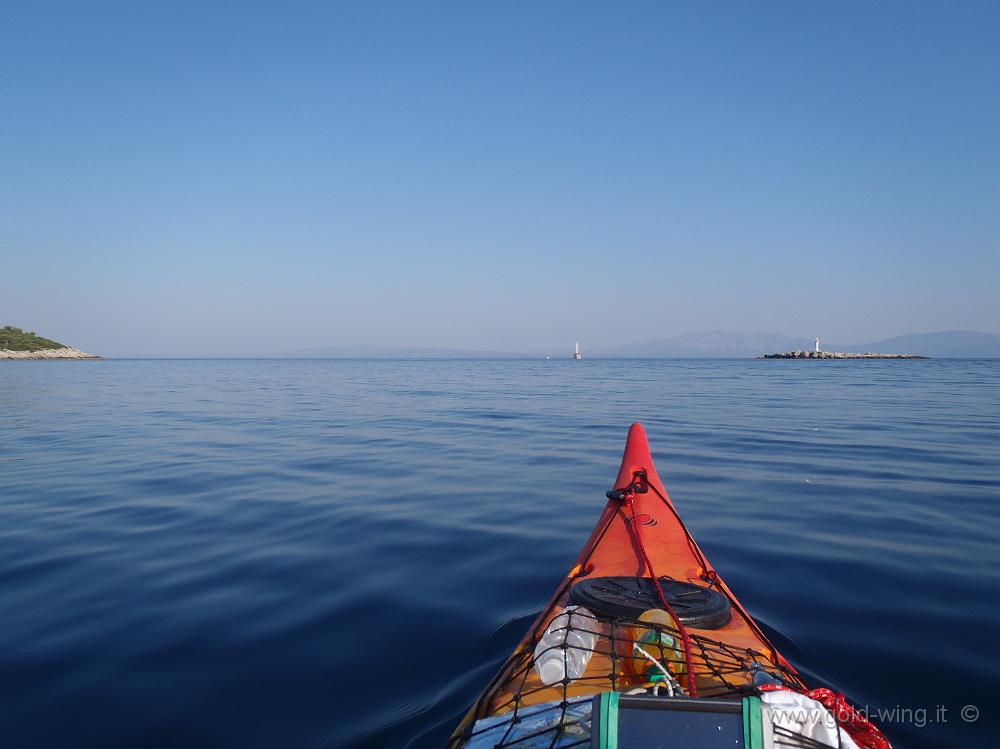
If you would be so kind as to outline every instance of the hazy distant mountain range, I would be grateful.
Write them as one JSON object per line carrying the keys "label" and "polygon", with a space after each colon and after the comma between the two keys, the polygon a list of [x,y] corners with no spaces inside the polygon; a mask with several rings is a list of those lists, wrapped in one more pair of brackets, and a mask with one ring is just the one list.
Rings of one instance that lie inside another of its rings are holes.
{"label": "hazy distant mountain range", "polygon": [[[814,349],[814,338],[798,338],[769,334],[743,334],[718,330],[709,332],[657,339],[594,350],[588,354],[593,357],[684,358],[713,357],[755,357],[762,354]],[[935,333],[917,333],[899,336],[880,341],[856,344],[841,344],[821,340],[822,349],[828,351],[864,353],[916,354],[933,357],[1000,357],[1000,334],[972,331],[948,331]]]}
{"label": "hazy distant mountain range", "polygon": [[949,331],[936,333],[919,333],[897,336],[883,341],[829,350],[860,351],[872,351],[882,353],[916,353],[934,357],[945,358],[952,357],[957,358],[1000,357],[1000,335],[985,332],[971,331]]}
{"label": "hazy distant mountain range", "polygon": [[[584,358],[752,358],[763,354],[799,350],[813,350],[813,338],[797,338],[773,334],[747,334],[717,330],[702,333],[681,335],[589,350],[583,347]],[[1000,357],[1000,334],[972,331],[948,331],[935,333],[915,333],[869,343],[845,344],[821,341],[822,348],[827,351],[865,353],[915,354],[938,358],[959,358]],[[274,353],[269,356],[297,358],[430,358],[512,358],[550,356],[554,358],[569,357],[572,350],[548,352],[503,352],[446,348],[340,345],[317,347]]]}
{"label": "hazy distant mountain range", "polygon": [[595,358],[705,358],[731,357],[740,358],[755,357],[765,353],[782,352],[800,349],[811,350],[814,346],[814,339],[796,338],[773,334],[747,334],[718,330],[707,332],[681,335],[647,340],[587,351],[588,356]]}
{"label": "hazy distant mountain range", "polygon": [[539,353],[516,353],[448,348],[357,345],[332,345],[306,348],[265,355],[273,357],[304,358],[347,358],[370,359],[423,358],[442,359],[483,358],[512,358],[539,357]]}

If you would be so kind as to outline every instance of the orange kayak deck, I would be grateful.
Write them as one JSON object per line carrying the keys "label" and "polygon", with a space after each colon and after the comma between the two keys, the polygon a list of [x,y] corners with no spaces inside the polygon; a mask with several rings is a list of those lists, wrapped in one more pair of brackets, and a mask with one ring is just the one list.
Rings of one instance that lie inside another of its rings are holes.
{"label": "orange kayak deck", "polygon": [[[686,628],[690,644],[690,663],[698,696],[709,697],[737,695],[750,687],[750,664],[757,663],[768,671],[778,673],[789,685],[803,686],[796,671],[778,652],[705,557],[679,517],[653,465],[644,427],[637,423],[630,427],[622,463],[613,489],[621,491],[635,485],[637,475],[644,480],[645,493],[635,493],[629,503],[610,498],[579,557],[529,631],[454,732],[448,747],[463,746],[475,721],[514,712],[520,708],[613,691],[624,692],[646,684],[646,678],[629,668],[630,650],[638,628],[648,626],[619,616],[598,622],[597,642],[582,677],[548,686],[542,683],[534,666],[534,648],[554,618],[568,606],[572,588],[583,581],[612,576],[651,578],[651,565],[657,576],[716,590],[729,600],[731,617],[722,627],[701,630],[689,624]],[[646,562],[632,525],[636,526],[650,564]],[[678,680],[687,686],[687,677]]]}

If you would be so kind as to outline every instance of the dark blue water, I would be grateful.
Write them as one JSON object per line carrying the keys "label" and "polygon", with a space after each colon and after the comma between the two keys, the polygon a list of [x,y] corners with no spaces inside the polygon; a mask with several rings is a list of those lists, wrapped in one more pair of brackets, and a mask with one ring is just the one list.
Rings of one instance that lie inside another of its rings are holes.
{"label": "dark blue water", "polygon": [[[682,515],[720,572],[796,664],[874,709],[897,710],[886,728],[899,746],[992,746],[997,723],[1000,595],[1000,361],[769,362],[755,361],[297,361],[0,362],[0,746],[437,747],[516,642],[572,562],[603,505],[631,420],[646,423],[657,464]],[[966,704],[982,711],[976,723],[961,720]]]}

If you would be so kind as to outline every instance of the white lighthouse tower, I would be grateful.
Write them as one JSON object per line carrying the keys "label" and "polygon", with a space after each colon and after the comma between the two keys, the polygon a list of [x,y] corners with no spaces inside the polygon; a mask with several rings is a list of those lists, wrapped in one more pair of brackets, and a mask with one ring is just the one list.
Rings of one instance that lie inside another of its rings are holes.
{"label": "white lighthouse tower", "polygon": [[582,359],[582,354],[580,353],[579,342],[576,342],[575,350],[573,354],[573,359],[578,360]]}
{"label": "white lighthouse tower", "polygon": [[821,351],[820,346],[820,339],[817,337],[815,340],[815,352],[818,353]]}

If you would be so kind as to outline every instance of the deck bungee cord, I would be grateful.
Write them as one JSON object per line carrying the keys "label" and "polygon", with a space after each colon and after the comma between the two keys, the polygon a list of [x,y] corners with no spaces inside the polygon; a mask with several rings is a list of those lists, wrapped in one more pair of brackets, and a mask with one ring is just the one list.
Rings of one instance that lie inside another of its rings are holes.
{"label": "deck bungee cord", "polygon": [[694,677],[690,637],[685,627],[664,594],[662,587],[642,540],[641,525],[637,520],[639,516],[635,507],[635,497],[637,493],[647,493],[645,472],[636,472],[633,477],[633,482],[622,493],[622,499],[627,505],[631,514],[632,521],[628,525],[634,536],[637,545],[663,608],[672,618],[676,622],[683,645],[683,653],[688,679],[688,696],[697,697],[697,688]]}

